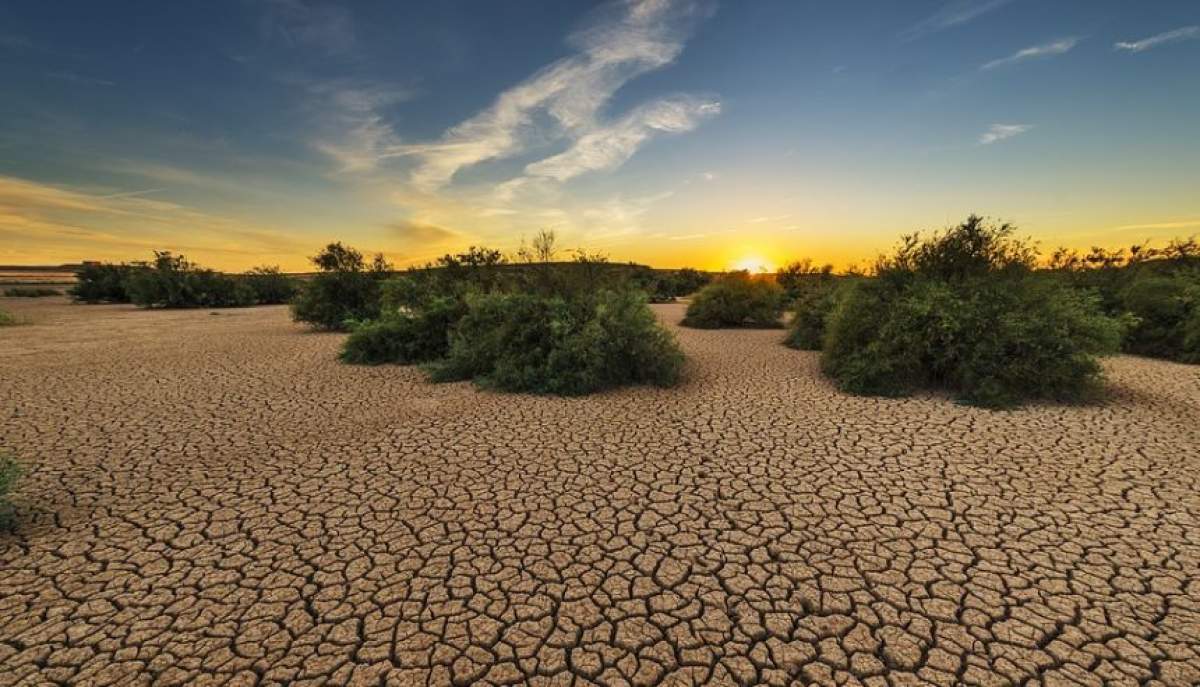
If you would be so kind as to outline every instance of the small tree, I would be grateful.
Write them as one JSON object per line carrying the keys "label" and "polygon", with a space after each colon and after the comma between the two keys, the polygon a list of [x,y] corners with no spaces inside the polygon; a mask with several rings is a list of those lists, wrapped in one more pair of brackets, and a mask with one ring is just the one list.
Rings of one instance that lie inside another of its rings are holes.
{"label": "small tree", "polygon": [[320,272],[304,284],[292,305],[293,320],[309,323],[315,328],[329,330],[345,330],[355,322],[377,318],[380,313],[380,283],[391,273],[391,267],[381,254],[376,255],[369,268],[360,252],[339,242],[329,244],[311,259]]}

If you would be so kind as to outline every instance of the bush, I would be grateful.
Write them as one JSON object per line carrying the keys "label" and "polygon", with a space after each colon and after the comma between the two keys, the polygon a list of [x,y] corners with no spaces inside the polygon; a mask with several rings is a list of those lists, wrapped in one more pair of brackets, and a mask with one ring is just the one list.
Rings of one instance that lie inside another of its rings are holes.
{"label": "bush", "polygon": [[145,269],[145,265],[86,263],[76,271],[76,284],[67,291],[75,300],[90,303],[108,302],[113,303],[127,303],[131,302],[126,286],[126,280],[132,273]]}
{"label": "bush", "polygon": [[684,358],[672,336],[659,325],[641,293],[628,289],[620,291],[604,290],[593,295],[568,299],[558,296],[526,293],[480,294],[469,296],[467,312],[453,332],[448,357],[431,368],[435,382],[471,379],[486,387],[507,391],[577,395],[629,384],[672,385],[678,381]]}
{"label": "bush", "polygon": [[0,531],[10,530],[15,524],[15,510],[9,499],[9,495],[22,473],[21,467],[12,456],[0,450]]}
{"label": "bush", "polygon": [[963,224],[922,242],[916,235],[906,238],[895,254],[878,262],[878,278],[855,283],[840,292],[826,322],[822,366],[841,388],[852,393],[897,396],[923,388],[947,389],[972,404],[990,407],[1010,406],[1031,398],[1071,401],[1086,400],[1097,389],[1102,373],[1095,356],[1116,352],[1127,323],[1104,314],[1097,296],[1036,277],[1031,270],[1035,255],[1025,242],[1012,238],[1012,226],[990,226],[974,215]]}
{"label": "bush", "polygon": [[340,356],[342,361],[351,364],[408,364],[428,362],[444,357],[448,353],[450,332],[465,313],[465,304],[460,300],[444,297],[437,297],[428,302],[417,312],[391,312],[378,319],[356,324],[344,345]]}
{"label": "bush", "polygon": [[4,310],[0,310],[0,326],[13,326],[19,323],[19,321],[15,316]]}
{"label": "bush", "polygon": [[42,287],[11,287],[4,290],[3,295],[7,297],[14,297],[37,298],[61,295],[63,293],[57,289]]}
{"label": "bush", "polygon": [[1119,294],[1122,307],[1136,318],[1137,322],[1126,339],[1126,350],[1139,354],[1179,360],[1185,362],[1196,362],[1200,356],[1200,347],[1196,346],[1194,337],[1189,335],[1200,312],[1200,283],[1183,274],[1169,275],[1152,275],[1136,278]]}
{"label": "bush", "polygon": [[763,278],[751,276],[748,272],[742,271],[728,274],[712,282],[695,295],[688,307],[682,324],[689,327],[702,328],[749,327],[776,328],[781,326],[780,320],[783,310],[783,293],[778,285]]}
{"label": "bush", "polygon": [[319,330],[347,330],[354,323],[378,318],[381,310],[381,283],[390,273],[391,268],[381,255],[377,255],[371,265],[367,265],[361,253],[338,242],[329,244],[319,253],[311,259],[320,271],[303,285],[292,303],[292,316],[294,320],[308,323]]}
{"label": "bush", "polygon": [[184,308],[207,307],[235,307],[253,305],[255,301],[254,290],[243,280],[208,269],[198,267],[181,255],[175,255],[167,251],[156,251],[154,262],[144,268],[128,273],[125,280],[125,288],[131,301],[142,307]]}
{"label": "bush", "polygon": [[833,280],[833,266],[828,264],[817,266],[812,263],[810,259],[805,258],[788,264],[779,270],[776,274],[776,282],[783,290],[785,300],[789,303],[793,303],[804,296],[806,291],[814,287],[822,285]]}
{"label": "bush", "polygon": [[827,320],[836,305],[838,290],[846,287],[830,279],[811,282],[798,289],[792,301],[793,314],[784,343],[790,347],[802,350],[818,350],[822,349]]}
{"label": "bush", "polygon": [[256,304],[282,304],[290,302],[296,293],[297,288],[295,279],[285,274],[276,266],[264,266],[251,269],[242,278],[248,286]]}

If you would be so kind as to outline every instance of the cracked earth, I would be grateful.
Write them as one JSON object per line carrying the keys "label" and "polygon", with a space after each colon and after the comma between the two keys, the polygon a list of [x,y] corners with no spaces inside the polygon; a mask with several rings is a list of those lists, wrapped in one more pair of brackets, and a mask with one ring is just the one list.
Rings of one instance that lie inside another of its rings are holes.
{"label": "cracked earth", "polygon": [[[1129,357],[1109,361],[1112,399],[1097,407],[1042,406],[992,413],[929,396],[900,401],[840,395],[819,374],[816,354],[784,349],[779,331],[676,331],[690,360],[687,383],[676,389],[629,389],[580,400],[483,393],[466,384],[429,385],[416,369],[348,367],[335,361],[339,335],[310,333],[289,322],[284,308],[169,312],[10,299],[4,305],[35,323],[0,331],[0,444],[33,466],[17,492],[20,530],[0,537],[0,684],[464,685],[468,684],[1195,685],[1200,675],[1200,368]],[[666,322],[679,321],[683,306],[655,306]]]}

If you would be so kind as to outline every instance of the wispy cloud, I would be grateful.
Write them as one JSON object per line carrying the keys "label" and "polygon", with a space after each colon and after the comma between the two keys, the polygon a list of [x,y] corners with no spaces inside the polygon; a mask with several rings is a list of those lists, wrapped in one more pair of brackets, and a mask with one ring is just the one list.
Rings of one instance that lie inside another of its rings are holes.
{"label": "wispy cloud", "polygon": [[1045,58],[1064,54],[1070,51],[1079,43],[1080,39],[1073,37],[1069,37],[1047,43],[1022,49],[1007,57],[993,60],[981,66],[981,70],[989,70],[1030,60]]}
{"label": "wispy cloud", "polygon": [[[526,152],[533,140],[544,142],[565,138],[574,142],[570,150],[532,166],[536,173],[555,178],[571,177],[570,171],[592,163],[594,169],[625,161],[647,136],[635,134],[658,126],[679,127],[679,122],[667,122],[685,107],[676,99],[645,106],[612,124],[599,121],[599,114],[618,89],[637,76],[668,65],[678,57],[694,23],[709,14],[709,3],[692,0],[631,0],[612,6],[588,27],[570,36],[569,43],[577,52],[544,67],[529,78],[500,94],[491,106],[448,130],[440,140],[431,143],[398,145],[380,151],[381,157],[412,156],[421,160],[412,174],[412,182],[428,192],[448,184],[458,171],[486,161],[510,157]],[[593,134],[603,130],[630,135],[609,150],[601,150],[603,143]],[[704,110],[694,114],[714,113],[719,106],[711,102],[693,106]],[[543,112],[549,117],[549,126],[535,126],[535,118]]]}
{"label": "wispy cloud", "polygon": [[660,99],[636,108],[625,116],[610,124],[598,126],[582,136],[566,151],[526,166],[525,171],[531,176],[551,178],[560,181],[565,181],[586,172],[613,169],[623,164],[651,137],[660,133],[680,133],[693,130],[703,118],[720,113],[720,102],[681,96]]}
{"label": "wispy cloud", "polygon": [[114,86],[115,82],[108,80],[84,76],[68,71],[60,71],[58,72],[49,72],[45,76],[59,80],[81,85],[106,86]]}
{"label": "wispy cloud", "polygon": [[998,123],[993,125],[979,137],[979,143],[983,145],[988,145],[1023,134],[1031,129],[1033,125],[1019,124],[1004,124]]}
{"label": "wispy cloud", "polygon": [[915,40],[930,34],[965,24],[983,15],[1008,4],[1012,0],[953,0],[941,7],[938,11],[900,33],[900,39],[907,41]]}
{"label": "wispy cloud", "polygon": [[356,43],[355,29],[352,16],[346,8],[333,4],[301,0],[268,0],[264,4],[264,13],[259,27],[264,40],[271,41],[280,40],[288,45],[318,49],[330,56],[351,53]]}
{"label": "wispy cloud", "polygon": [[324,130],[312,143],[313,147],[332,158],[339,164],[342,172],[368,171],[376,167],[381,158],[381,151],[398,146],[400,141],[381,113],[382,109],[408,99],[411,94],[405,90],[375,85],[342,81],[314,83],[307,89],[323,107]]}
{"label": "wispy cloud", "polygon": [[1143,39],[1130,42],[1118,42],[1113,45],[1116,50],[1132,52],[1140,52],[1166,44],[1192,39],[1200,38],[1200,26],[1193,25],[1165,32]]}
{"label": "wispy cloud", "polygon": [[1119,226],[1112,228],[1115,230],[1124,230],[1147,229],[1153,230],[1164,229],[1183,229],[1195,227],[1200,228],[1200,219],[1191,220],[1125,225]]}

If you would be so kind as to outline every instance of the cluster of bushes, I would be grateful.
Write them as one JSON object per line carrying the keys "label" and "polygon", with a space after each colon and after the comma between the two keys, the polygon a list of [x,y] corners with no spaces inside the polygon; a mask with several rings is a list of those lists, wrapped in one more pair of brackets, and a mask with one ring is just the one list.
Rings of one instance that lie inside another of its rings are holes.
{"label": "cluster of bushes", "polygon": [[[504,391],[578,395],[629,384],[671,385],[678,381],[684,358],[672,336],[660,326],[647,304],[647,298],[628,266],[611,265],[601,257],[580,252],[572,262],[511,264],[497,251],[474,247],[462,253],[443,256],[436,263],[392,276],[377,259],[378,269],[367,267],[357,252],[334,243],[314,259],[321,271],[296,301],[295,317],[322,329],[349,328],[340,359],[353,364],[425,364],[434,381],[473,380],[481,386]],[[318,317],[300,309],[308,302]]]}
{"label": "cluster of bushes", "polygon": [[1108,315],[1129,317],[1133,323],[1123,342],[1123,350],[1131,353],[1169,359],[1189,363],[1200,363],[1200,247],[1194,239],[1172,241],[1163,249],[1135,246],[1128,250],[1108,251],[1095,247],[1086,255],[1060,249],[1050,259],[1050,272],[1052,276],[1074,287],[1096,294]]}
{"label": "cluster of bushes", "polygon": [[974,215],[957,226],[924,239],[916,234],[906,237],[894,253],[877,261],[874,277],[818,281],[801,290],[786,343],[797,348],[822,349],[822,368],[841,389],[854,393],[891,396],[905,395],[920,389],[948,390],[969,403],[989,407],[1008,407],[1029,399],[1076,401],[1090,397],[1097,389],[1103,372],[1096,356],[1116,352],[1131,320],[1105,313],[1099,295],[1047,278],[1035,270],[1037,254],[1028,242],[1018,239],[1010,225],[992,225]]}
{"label": "cluster of bushes", "polygon": [[4,451],[0,451],[0,531],[7,531],[15,525],[15,510],[9,499],[10,494],[22,473],[21,467],[11,455]]}
{"label": "cluster of bushes", "polygon": [[766,276],[755,276],[745,271],[736,271],[719,277],[700,290],[690,302],[682,324],[689,327],[710,329],[736,327],[779,328],[785,305],[785,293],[779,285]]}
{"label": "cluster of bushes", "polygon": [[61,295],[62,292],[57,289],[45,287],[9,287],[2,292],[5,297],[37,298]]}
{"label": "cluster of bushes", "polygon": [[278,304],[288,302],[295,293],[295,281],[275,267],[260,267],[239,275],[226,274],[197,266],[183,256],[156,250],[154,260],[146,263],[118,264],[89,263],[80,267],[76,274],[77,283],[69,292],[75,300],[90,303],[133,303],[143,307],[183,308],[204,307],[236,307],[260,304]]}

